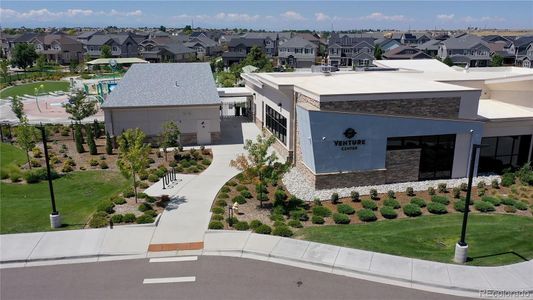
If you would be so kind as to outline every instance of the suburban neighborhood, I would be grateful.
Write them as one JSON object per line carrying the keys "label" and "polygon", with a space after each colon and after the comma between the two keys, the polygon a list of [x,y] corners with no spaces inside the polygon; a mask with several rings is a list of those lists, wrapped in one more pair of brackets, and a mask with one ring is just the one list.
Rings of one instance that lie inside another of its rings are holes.
{"label": "suburban neighborhood", "polygon": [[487,2],[482,9],[466,1],[444,5],[428,1],[362,2],[162,2],[158,8],[147,2],[2,2],[0,8],[0,299],[533,299],[533,6],[533,2]]}

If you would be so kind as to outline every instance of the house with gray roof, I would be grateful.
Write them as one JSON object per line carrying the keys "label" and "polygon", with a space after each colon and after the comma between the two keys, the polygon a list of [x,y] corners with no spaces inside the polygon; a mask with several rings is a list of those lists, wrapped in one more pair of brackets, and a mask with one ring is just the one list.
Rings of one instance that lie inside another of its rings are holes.
{"label": "house with gray roof", "polygon": [[196,51],[175,40],[168,36],[164,37],[155,37],[144,40],[139,43],[139,55],[145,60],[153,63],[168,62],[191,62],[196,60]]}
{"label": "house with gray roof", "polygon": [[31,39],[30,43],[34,45],[37,53],[44,55],[47,61],[62,64],[68,64],[73,61],[78,63],[83,57],[83,46],[81,42],[65,34],[40,34]]}
{"label": "house with gray roof", "polygon": [[364,38],[359,37],[359,34],[336,33],[332,33],[328,41],[328,60],[330,65],[337,66],[362,67],[371,65],[374,58],[374,38]]}
{"label": "house with gray roof", "polygon": [[295,68],[308,68],[315,64],[316,58],[317,58],[318,46],[314,43],[299,36],[296,36],[291,39],[279,45],[279,56],[278,54],[279,64],[289,66]]}
{"label": "house with gray roof", "polygon": [[96,34],[90,37],[84,44],[84,48],[86,53],[92,58],[98,58],[101,54],[101,50],[104,45],[108,45],[111,49],[112,57],[120,57],[124,58],[129,57],[138,57],[138,43],[133,37],[132,33],[120,33],[118,34]]}
{"label": "house with gray roof", "polygon": [[386,52],[398,47],[401,46],[401,43],[394,39],[386,38],[380,38],[374,41],[374,45],[377,47],[378,45],[382,50],[384,52]]}
{"label": "house with gray roof", "polygon": [[438,53],[438,50],[440,46],[441,40],[433,39],[430,40],[420,45],[416,45],[416,48],[422,51],[427,54],[431,57],[436,57]]}
{"label": "house with gray roof", "polygon": [[222,55],[224,66],[228,67],[234,64],[240,63],[241,61],[245,59],[247,55],[251,50],[254,46],[257,47],[263,51],[265,51],[265,40],[261,38],[254,39],[250,38],[238,37],[240,38],[234,38],[230,40],[227,46],[229,50],[221,54]]}
{"label": "house with gray roof", "polygon": [[209,144],[220,139],[220,107],[221,103],[209,63],[154,63],[150,64],[135,64],[128,70],[123,78],[105,100],[102,106],[105,116],[106,131],[115,136],[130,128],[139,128],[150,137],[158,137],[161,133],[163,124],[168,121],[172,121],[176,123],[181,132],[180,140],[183,145]]}
{"label": "house with gray roof", "polygon": [[197,58],[202,59],[206,57],[219,55],[223,51],[217,42],[209,38],[204,35],[198,35],[198,36],[190,38],[189,41],[184,43],[186,47],[193,49],[196,51]]}
{"label": "house with gray roof", "polygon": [[424,43],[430,40],[431,39],[431,35],[427,33],[418,33],[406,32],[408,33],[403,33],[400,39],[400,42],[404,45],[419,45]]}
{"label": "house with gray roof", "polygon": [[516,51],[516,65],[527,68],[533,68],[533,36],[521,36],[513,41]]}
{"label": "house with gray roof", "polygon": [[490,49],[487,42],[477,36],[469,35],[462,35],[456,39],[455,37],[441,42],[439,47],[438,54],[441,60],[443,60],[449,57],[454,65],[467,65],[470,67],[486,67],[490,65],[491,58],[490,55]]}
{"label": "house with gray roof", "polygon": [[432,59],[430,58],[432,57],[425,53],[420,50],[410,46],[401,45],[403,46],[401,46],[393,49],[382,54],[382,58],[385,59],[389,60],[406,59]]}

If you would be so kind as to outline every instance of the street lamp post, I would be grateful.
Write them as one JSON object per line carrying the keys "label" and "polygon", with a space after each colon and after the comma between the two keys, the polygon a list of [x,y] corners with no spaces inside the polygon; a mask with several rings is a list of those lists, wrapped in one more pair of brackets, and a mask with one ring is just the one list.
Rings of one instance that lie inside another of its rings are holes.
{"label": "street lamp post", "polygon": [[478,150],[483,146],[479,144],[473,144],[472,148],[470,160],[470,165],[468,177],[467,193],[466,195],[462,226],[460,241],[456,245],[455,250],[454,261],[457,263],[465,263],[467,259],[468,245],[466,242],[466,230],[470,203],[472,186],[475,165],[476,157]]}
{"label": "street lamp post", "polygon": [[38,101],[38,96],[40,92],[44,87],[44,86],[42,83],[39,87],[35,87],[34,89],[35,93],[35,98],[37,107],[39,111],[40,113],[41,111]]}
{"label": "street lamp post", "polygon": [[45,158],[46,165],[47,171],[47,175],[49,186],[50,195],[51,199],[52,211],[50,215],[50,220],[51,228],[57,228],[61,227],[61,218],[59,213],[56,208],[55,198],[52,181],[51,171],[50,167],[48,151],[46,138],[45,127],[41,124],[39,128],[41,132]]}

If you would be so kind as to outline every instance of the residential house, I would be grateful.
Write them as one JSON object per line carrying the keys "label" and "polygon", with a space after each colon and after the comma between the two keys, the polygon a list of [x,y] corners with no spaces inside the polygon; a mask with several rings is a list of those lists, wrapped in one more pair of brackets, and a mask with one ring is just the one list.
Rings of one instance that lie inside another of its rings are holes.
{"label": "residential house", "polygon": [[398,47],[401,46],[401,43],[394,39],[386,38],[381,38],[374,41],[374,45],[377,47],[378,46],[383,50],[381,51],[386,52]]}
{"label": "residential house", "polygon": [[533,48],[533,36],[523,36],[518,38],[513,41],[515,46],[516,52],[516,65],[527,68],[533,68],[533,52],[532,54]]}
{"label": "residential house", "polygon": [[224,52],[222,55],[224,66],[228,67],[236,63],[240,63],[247,55],[254,46],[259,48],[263,51],[265,51],[265,40],[260,38],[256,39],[240,37],[241,38],[233,38],[228,44],[228,51]]}
{"label": "residential house", "polygon": [[280,44],[288,40],[293,36],[291,32],[248,32],[241,37],[248,39],[257,40],[259,39],[264,41],[264,51],[268,57],[274,57],[278,55],[278,48]]}
{"label": "residential house", "polygon": [[487,42],[486,42],[477,36],[469,35],[463,35],[458,38],[451,38],[442,42],[439,47],[438,53],[438,57],[443,60],[449,57],[454,65],[467,65],[470,67],[486,67],[490,65],[491,58],[490,55],[490,49]]}
{"label": "residential house", "polygon": [[430,40],[432,36],[426,33],[413,33],[409,32],[407,33],[403,33],[400,40],[401,44],[406,45],[419,45],[424,43]]}
{"label": "residential house", "polygon": [[215,56],[221,53],[221,48],[216,41],[209,38],[204,35],[199,35],[195,37],[190,37],[189,41],[184,44],[187,47],[195,50],[198,59],[204,59],[210,56]]}
{"label": "residential house", "polygon": [[111,51],[112,57],[138,57],[138,43],[133,37],[132,33],[120,33],[118,34],[96,34],[89,38],[87,42],[84,45],[85,52],[92,58],[97,58],[101,56],[101,51],[103,46],[106,45],[110,47]]}
{"label": "residential house", "polygon": [[332,33],[328,41],[328,63],[334,66],[344,66],[355,67],[370,66],[374,58],[374,38],[362,38],[358,37],[358,34],[346,34]]}
{"label": "residential house", "polygon": [[441,40],[436,39],[432,39],[422,44],[416,46],[416,48],[422,51],[431,57],[436,57],[438,54],[438,50],[440,46]]}
{"label": "residential house", "polygon": [[11,53],[13,45],[13,41],[18,38],[21,34],[10,35],[3,33],[5,32],[0,32],[0,57],[10,59],[11,57]]}
{"label": "residential house", "polygon": [[279,56],[278,54],[279,64],[289,66],[295,68],[308,68],[315,64],[316,59],[318,50],[318,46],[314,43],[303,38],[299,36],[296,36],[291,39],[283,43],[279,47]]}
{"label": "residential house", "polygon": [[196,50],[192,49],[177,41],[167,36],[168,37],[155,37],[147,39],[139,43],[139,54],[143,59],[153,63],[168,62],[190,62],[196,60]]}
{"label": "residential house", "polygon": [[294,36],[298,36],[301,37],[306,40],[311,42],[317,46],[317,51],[318,51],[317,55],[321,55],[325,54],[326,50],[326,39],[321,37],[319,34],[315,33],[309,33],[305,32],[303,33],[295,33]]}
{"label": "residential house", "polygon": [[432,57],[418,49],[408,46],[403,45],[401,46],[393,49],[389,51],[382,54],[382,58],[385,59],[391,60],[400,59],[432,59],[430,58]]}
{"label": "residential house", "polygon": [[64,34],[41,34],[30,40],[31,44],[35,45],[35,49],[38,54],[45,56],[47,61],[63,64],[68,64],[73,61],[78,63],[83,57],[83,46],[81,42]]}
{"label": "residential house", "polygon": [[93,36],[98,34],[102,35],[105,34],[104,32],[100,31],[84,31],[82,32],[76,36],[76,39],[82,43],[84,44]]}

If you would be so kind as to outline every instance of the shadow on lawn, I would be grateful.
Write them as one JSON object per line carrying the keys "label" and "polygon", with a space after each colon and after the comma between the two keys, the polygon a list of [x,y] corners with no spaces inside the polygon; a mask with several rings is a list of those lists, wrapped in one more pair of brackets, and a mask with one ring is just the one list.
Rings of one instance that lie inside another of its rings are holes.
{"label": "shadow on lawn", "polygon": [[513,251],[507,251],[509,252],[504,252],[492,254],[483,255],[479,256],[472,257],[468,257],[467,260],[468,261],[470,262],[476,260],[476,259],[480,259],[494,257],[498,256],[509,255],[510,254],[515,256],[518,257],[524,261],[528,261],[528,259],[520,254]]}

